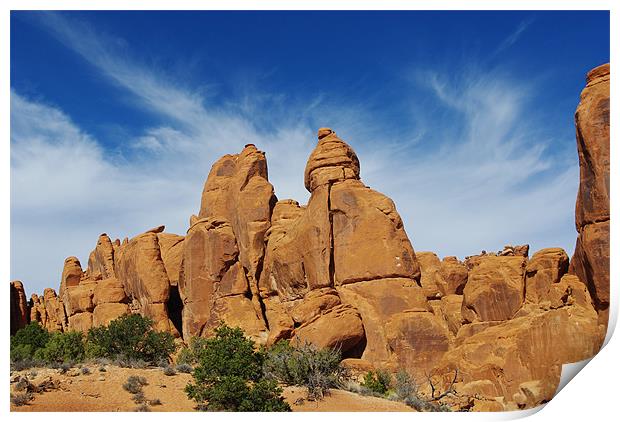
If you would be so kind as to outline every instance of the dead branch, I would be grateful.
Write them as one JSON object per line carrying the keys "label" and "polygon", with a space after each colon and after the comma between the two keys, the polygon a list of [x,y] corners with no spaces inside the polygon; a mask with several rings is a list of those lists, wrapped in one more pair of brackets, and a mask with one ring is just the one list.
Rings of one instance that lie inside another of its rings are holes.
{"label": "dead branch", "polygon": [[455,369],[454,376],[450,384],[447,389],[436,397],[435,395],[438,391],[432,380],[432,376],[427,374],[426,375],[427,380],[431,388],[431,401],[438,401],[442,399],[450,394],[456,394],[456,391],[454,389],[454,385],[456,382],[458,375],[458,369]]}

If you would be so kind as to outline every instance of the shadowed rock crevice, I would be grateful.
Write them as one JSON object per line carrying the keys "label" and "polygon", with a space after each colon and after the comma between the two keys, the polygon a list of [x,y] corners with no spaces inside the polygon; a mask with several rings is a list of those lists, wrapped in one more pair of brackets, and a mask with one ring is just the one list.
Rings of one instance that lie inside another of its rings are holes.
{"label": "shadowed rock crevice", "polygon": [[178,286],[172,286],[170,290],[170,296],[166,305],[169,317],[174,327],[179,333],[182,338],[183,336],[183,326],[182,321],[183,305],[178,288]]}

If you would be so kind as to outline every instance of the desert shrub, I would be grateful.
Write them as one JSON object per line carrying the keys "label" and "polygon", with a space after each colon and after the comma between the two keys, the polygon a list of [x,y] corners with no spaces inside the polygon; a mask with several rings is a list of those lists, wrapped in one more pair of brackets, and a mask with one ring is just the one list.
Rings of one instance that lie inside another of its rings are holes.
{"label": "desert shrub", "polygon": [[145,403],[142,404],[138,406],[133,410],[136,412],[150,412],[150,410],[149,406]]}
{"label": "desert shrub", "polygon": [[137,391],[139,392],[134,393],[132,397],[132,400],[137,404],[143,403],[146,402],[146,398],[143,392],[141,391]]}
{"label": "desert shrub", "polygon": [[85,356],[85,351],[82,333],[73,331],[63,333],[54,333],[50,335],[48,340],[44,347],[34,352],[36,357],[48,363],[79,362],[83,360]]}
{"label": "desert shrub", "polygon": [[374,371],[369,371],[365,374],[363,382],[361,385],[366,388],[373,392],[383,395],[387,392],[390,386],[391,382],[391,375],[387,371],[381,370]]}
{"label": "desert shrub", "polygon": [[113,363],[112,359],[101,357],[98,358],[95,358],[89,359],[89,361],[102,367],[106,365],[109,365]]}
{"label": "desert shrub", "polygon": [[200,354],[203,352],[206,347],[207,343],[207,339],[202,337],[192,337],[189,342],[188,346],[182,348],[179,353],[176,360],[178,364],[182,364],[195,365],[198,363]]}
{"label": "desert shrub", "polygon": [[32,322],[20,330],[10,337],[10,358],[12,362],[24,361],[28,362],[33,360],[37,351],[45,347],[50,337],[49,332],[35,322]]}
{"label": "desert shrub", "polygon": [[99,372],[107,372],[106,368],[104,366],[100,366],[98,369]]}
{"label": "desert shrub", "polygon": [[82,367],[80,370],[81,374],[84,375],[88,375],[92,372],[91,371],[88,367]]}
{"label": "desert shrub", "polygon": [[215,336],[206,340],[198,358],[199,365],[193,371],[194,382],[187,385],[185,389],[189,398],[195,400],[201,408],[205,407],[209,410],[240,411],[290,411],[290,407],[281,396],[282,391],[274,380],[264,379],[262,367],[265,357],[263,352],[255,349],[253,342],[245,337],[241,329],[222,325],[215,330]]}
{"label": "desert shrub", "polygon": [[64,363],[62,363],[58,369],[60,374],[64,374],[70,369],[72,365],[70,363],[66,362]]}
{"label": "desert shrub", "polygon": [[405,399],[404,402],[407,405],[421,412],[449,412],[451,411],[450,407],[443,403],[431,400],[424,399],[424,398],[418,395],[413,396]]}
{"label": "desert shrub", "polygon": [[177,365],[176,366],[176,371],[183,373],[190,373],[193,371],[193,367],[191,365],[187,364],[179,364]]}
{"label": "desert shrub", "polygon": [[169,365],[164,368],[163,367],[163,371],[164,375],[168,376],[172,376],[176,375],[176,370],[171,366]]}
{"label": "desert shrub", "polygon": [[134,359],[129,359],[122,357],[117,357],[113,362],[114,365],[125,368],[130,368],[143,369],[149,366],[150,365],[146,362],[140,359],[136,360]]}
{"label": "desert shrub", "polygon": [[321,349],[309,343],[301,344],[294,347],[287,341],[280,341],[267,351],[263,369],[267,378],[274,379],[284,384],[303,386],[308,389],[308,399],[320,399],[328,392],[329,388],[337,387],[342,376],[343,370],[340,364],[342,356],[338,350],[327,348]]}
{"label": "desert shrub", "polygon": [[148,401],[148,405],[153,406],[162,405],[162,403],[160,399],[156,398],[157,399],[150,400]]}
{"label": "desert shrub", "polygon": [[145,377],[137,376],[133,375],[127,378],[126,384],[123,384],[123,388],[130,393],[135,394],[141,392],[144,385],[149,385]]}
{"label": "desert shrub", "polygon": [[101,326],[92,328],[88,331],[86,350],[88,356],[94,358],[103,357],[126,360],[128,362],[140,360],[154,364],[164,360],[168,361],[171,355],[176,349],[173,336],[166,332],[158,332],[153,329],[153,320],[137,314],[128,314],[120,317],[110,322],[107,327]]}
{"label": "desert shrub", "polygon": [[33,359],[27,358],[25,359],[12,360],[10,364],[11,371],[20,371],[34,367],[44,366],[44,362]]}
{"label": "desert shrub", "polygon": [[404,370],[397,371],[395,378],[395,391],[397,398],[404,401],[405,399],[416,396],[418,392],[417,386],[413,378]]}
{"label": "desert shrub", "polygon": [[24,392],[26,393],[21,393],[11,394],[10,399],[11,403],[15,406],[22,406],[28,404],[33,398],[32,394],[28,392]]}
{"label": "desert shrub", "polygon": [[23,391],[27,391],[28,387],[31,385],[27,378],[23,377],[21,377],[14,386],[14,390],[19,392]]}

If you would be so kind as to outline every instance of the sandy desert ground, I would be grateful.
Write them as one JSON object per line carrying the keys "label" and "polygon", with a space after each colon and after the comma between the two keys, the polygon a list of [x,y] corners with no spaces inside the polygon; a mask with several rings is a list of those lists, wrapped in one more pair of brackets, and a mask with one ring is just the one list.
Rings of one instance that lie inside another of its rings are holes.
{"label": "sandy desert ground", "polygon": [[[162,404],[149,406],[151,411],[175,412],[195,411],[195,403],[188,399],[183,389],[192,378],[190,374],[179,373],[167,377],[160,368],[139,369],[123,368],[111,365],[103,365],[104,371],[100,371],[100,365],[83,365],[90,370],[90,374],[83,374],[80,368],[73,368],[61,375],[57,369],[37,368],[11,373],[11,380],[15,379],[19,376],[27,376],[31,384],[38,385],[45,381],[50,381],[57,386],[45,392],[33,394],[34,399],[24,406],[15,406],[11,403],[11,411],[26,412],[64,411],[69,412],[102,411],[134,411],[139,406],[131,400],[133,395],[123,389],[123,385],[129,376],[136,375],[145,377],[148,383],[143,389],[146,400],[159,400]],[[405,412],[415,411],[404,404],[374,397],[363,396],[343,390],[332,390],[330,395],[318,402],[305,400],[305,390],[300,387],[287,387],[283,394],[294,411],[347,411],[386,412],[390,411]]]}

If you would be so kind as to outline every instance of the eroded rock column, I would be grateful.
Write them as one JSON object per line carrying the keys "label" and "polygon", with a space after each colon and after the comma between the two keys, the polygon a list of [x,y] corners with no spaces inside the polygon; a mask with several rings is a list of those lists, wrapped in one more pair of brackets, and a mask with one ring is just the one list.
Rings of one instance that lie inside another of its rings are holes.
{"label": "eroded rock column", "polygon": [[610,64],[605,64],[594,69],[588,73],[585,87],[581,94],[581,98],[575,114],[576,133],[580,170],[580,182],[576,205],[576,227],[579,234],[577,240],[574,254],[570,266],[570,271],[586,283],[594,301],[602,325],[607,326],[609,303],[610,269],[609,265],[610,249],[610,204],[609,200],[610,186],[610,134],[609,130],[610,96]]}

